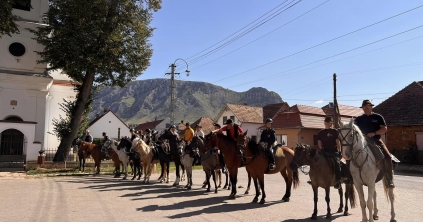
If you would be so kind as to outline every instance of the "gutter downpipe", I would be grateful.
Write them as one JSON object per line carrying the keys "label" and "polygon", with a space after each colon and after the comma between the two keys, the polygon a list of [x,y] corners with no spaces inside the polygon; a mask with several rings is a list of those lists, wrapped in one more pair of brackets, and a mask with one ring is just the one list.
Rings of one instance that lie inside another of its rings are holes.
{"label": "gutter downpipe", "polygon": [[300,135],[302,128],[303,127],[299,126],[298,136],[297,140],[298,138],[298,144],[301,144],[301,139]]}

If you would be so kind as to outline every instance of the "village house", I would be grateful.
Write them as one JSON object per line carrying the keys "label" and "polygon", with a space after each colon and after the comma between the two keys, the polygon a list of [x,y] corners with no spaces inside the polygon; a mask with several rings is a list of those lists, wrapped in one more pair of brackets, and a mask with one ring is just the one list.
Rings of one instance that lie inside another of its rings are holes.
{"label": "village house", "polygon": [[105,108],[103,114],[99,115],[97,115],[95,119],[89,123],[89,125],[88,129],[90,133],[93,138],[103,138],[102,133],[105,132],[108,134],[109,138],[114,139],[120,139],[120,138],[125,136],[130,137],[131,135],[130,131],[129,126],[122,121],[114,112],[106,108]]}
{"label": "village house", "polygon": [[[392,96],[375,107],[373,111],[382,115],[387,123],[387,129],[385,141],[388,148],[397,158],[404,162],[411,162],[415,163],[417,159],[419,163],[423,164],[423,81],[415,81],[410,84]],[[414,154],[409,153],[407,148],[411,147],[418,150],[418,153]],[[412,158],[416,158],[413,161]]]}
{"label": "village house", "polygon": [[153,129],[159,131],[163,131],[169,127],[170,127],[170,119],[168,116],[167,118],[159,120],[157,120],[140,124],[136,127],[135,128],[136,131],[144,131],[147,129]]}
{"label": "village house", "polygon": [[[34,35],[27,30],[27,28],[35,29],[42,24],[42,19],[48,8],[48,0],[34,0],[22,2],[31,2],[32,8],[25,5],[15,4],[12,13],[20,17],[17,22],[21,34],[5,35],[0,38],[0,156],[0,166],[12,167],[22,165],[26,162],[36,161],[40,150],[48,148],[58,149],[59,141],[55,136],[48,133],[53,131],[53,118],[58,119],[60,115],[64,117],[65,113],[59,108],[59,103],[63,103],[63,99],[74,100],[76,95],[72,79],[59,71],[43,74],[48,64],[36,64],[42,58],[34,51],[43,51],[43,46],[34,41]],[[16,165],[10,163],[18,163]]]}
{"label": "village house", "polygon": [[244,132],[248,130],[248,134],[253,140],[258,141],[260,134],[259,127],[263,125],[263,107],[257,107],[249,106],[246,104],[241,105],[233,104],[228,103],[219,113],[215,119],[215,121],[223,127],[228,119],[232,119],[234,123],[240,126],[244,131]]}
{"label": "village house", "polygon": [[203,131],[205,135],[209,134],[214,128],[213,124],[214,122],[211,118],[207,117],[201,117],[196,121],[194,122],[190,125],[194,130],[195,131],[197,125],[201,126]]}
{"label": "village house", "polygon": [[[276,132],[277,139],[279,143],[292,148],[296,147],[296,143],[301,143],[311,145],[317,147],[317,135],[320,130],[324,128],[324,120],[326,116],[333,116],[334,112],[333,103],[330,103],[322,108],[298,104],[282,110],[273,118],[273,125],[272,125]],[[363,113],[362,109],[358,107],[347,106],[343,105],[338,105],[340,112],[341,120],[345,119],[349,120],[353,117],[357,117]]]}

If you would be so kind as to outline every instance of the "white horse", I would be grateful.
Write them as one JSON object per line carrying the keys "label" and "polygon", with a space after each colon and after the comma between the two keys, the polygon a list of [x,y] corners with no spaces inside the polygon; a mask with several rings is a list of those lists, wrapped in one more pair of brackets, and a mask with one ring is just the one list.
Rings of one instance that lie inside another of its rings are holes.
{"label": "white horse", "polygon": [[117,145],[118,147],[118,142],[114,140],[110,139],[109,140],[105,142],[104,146],[108,148],[111,147],[118,156],[119,160],[122,162],[124,170],[124,174],[125,174],[123,178],[121,179],[127,179],[128,172],[129,156],[121,149],[118,150]]}
{"label": "white horse", "polygon": [[[191,189],[192,183],[192,166],[194,159],[195,158],[191,157],[188,153],[185,153],[185,142],[182,140],[177,143],[178,155],[179,153],[181,163],[185,166],[187,177],[187,185],[184,187],[187,188],[189,190]],[[183,176],[185,175],[184,173]]]}
{"label": "white horse", "polygon": [[[339,130],[340,134],[340,138],[342,145],[342,153],[345,159],[351,159],[350,170],[354,181],[354,185],[359,195],[362,212],[362,221],[364,222],[378,220],[378,210],[377,206],[375,184],[382,179],[384,186],[385,194],[391,205],[391,222],[396,222],[395,218],[394,203],[395,197],[393,188],[387,188],[386,180],[383,177],[383,172],[377,167],[374,155],[368,147],[367,142],[359,128],[354,124],[354,120],[352,118],[350,123],[340,123],[341,127]],[[363,185],[368,187],[368,193],[367,206],[369,213],[369,220],[367,219],[366,208],[366,203],[364,196]]]}

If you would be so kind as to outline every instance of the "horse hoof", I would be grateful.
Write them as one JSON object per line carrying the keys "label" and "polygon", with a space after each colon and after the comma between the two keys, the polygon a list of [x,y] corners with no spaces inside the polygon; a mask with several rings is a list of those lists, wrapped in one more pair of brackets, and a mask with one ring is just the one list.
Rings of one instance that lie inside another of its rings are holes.
{"label": "horse hoof", "polygon": [[311,219],[316,220],[317,218],[317,214],[313,214],[311,217]]}
{"label": "horse hoof", "polygon": [[169,181],[166,181],[166,183],[169,183]]}
{"label": "horse hoof", "polygon": [[126,180],[128,178],[124,177],[123,176],[122,180]]}
{"label": "horse hoof", "polygon": [[203,185],[202,188],[205,188],[206,186],[207,185]]}
{"label": "horse hoof", "polygon": [[259,202],[258,201],[258,197],[255,197],[252,202],[253,203]]}
{"label": "horse hoof", "polygon": [[140,178],[136,179],[139,180],[140,180]]}
{"label": "horse hoof", "polygon": [[130,179],[132,180],[136,179],[134,178]]}
{"label": "horse hoof", "polygon": [[226,185],[222,188],[225,189],[227,188],[227,185]]}
{"label": "horse hoof", "polygon": [[373,215],[373,220],[379,220],[379,216],[377,215]]}
{"label": "horse hoof", "polygon": [[260,204],[264,204],[265,203],[265,199],[261,199],[259,203]]}
{"label": "horse hoof", "polygon": [[188,185],[187,190],[191,190],[191,186],[189,186]]}
{"label": "horse hoof", "polygon": [[219,185],[218,188],[221,188],[221,185]]}
{"label": "horse hoof", "polygon": [[326,216],[326,219],[330,219],[331,218],[331,214],[328,213]]}
{"label": "horse hoof", "polygon": [[218,192],[217,188],[214,193],[218,193]]}
{"label": "horse hoof", "polygon": [[391,219],[390,222],[397,222],[397,220],[393,219]]}
{"label": "horse hoof", "polygon": [[172,186],[176,187],[178,185],[174,183]]}
{"label": "horse hoof", "polygon": [[245,191],[244,195],[245,194],[249,194],[249,191]]}
{"label": "horse hoof", "polygon": [[228,198],[232,200],[236,199],[236,196],[231,194]]}
{"label": "horse hoof", "polygon": [[344,212],[343,211],[343,209],[341,208],[339,208],[337,212],[338,213]]}
{"label": "horse hoof", "polygon": [[345,213],[342,215],[347,216],[350,214],[348,212],[343,212]]}
{"label": "horse hoof", "polygon": [[206,192],[210,192],[212,190],[209,189],[208,188]]}
{"label": "horse hoof", "polygon": [[282,200],[284,202],[289,202],[290,200],[290,198],[288,197],[283,197]]}

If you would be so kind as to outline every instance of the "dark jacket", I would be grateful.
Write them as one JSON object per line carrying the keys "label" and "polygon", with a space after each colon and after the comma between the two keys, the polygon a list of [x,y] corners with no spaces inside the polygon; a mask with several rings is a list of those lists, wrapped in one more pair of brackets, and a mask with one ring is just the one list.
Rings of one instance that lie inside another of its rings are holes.
{"label": "dark jacket", "polygon": [[265,142],[267,143],[267,147],[269,148],[275,143],[276,139],[275,131],[271,128],[266,128],[268,129],[263,130],[261,134],[260,141],[261,142]]}

